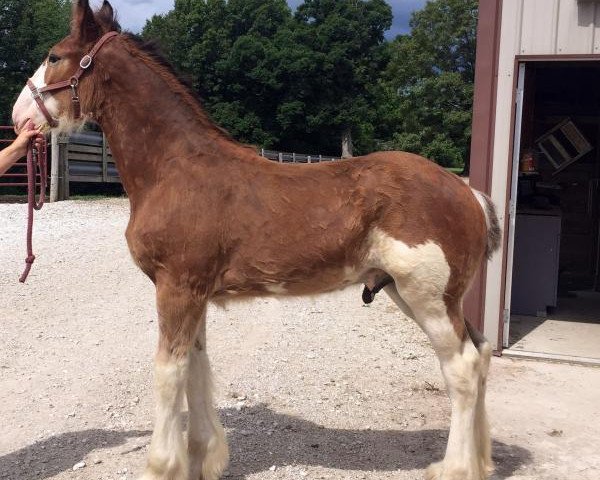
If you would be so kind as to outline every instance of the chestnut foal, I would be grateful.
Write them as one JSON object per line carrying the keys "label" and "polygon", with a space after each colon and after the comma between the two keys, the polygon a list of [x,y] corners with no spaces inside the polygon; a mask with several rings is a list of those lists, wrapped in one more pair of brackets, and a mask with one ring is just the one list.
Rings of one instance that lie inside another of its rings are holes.
{"label": "chestnut foal", "polygon": [[[82,123],[80,112],[99,123],[108,137],[132,209],[126,236],[133,259],[156,286],[160,334],[155,364],[157,411],[145,479],[217,480],[228,462],[228,449],[224,432],[213,407],[205,331],[206,303],[265,295],[309,295],[339,289],[351,284],[365,283],[369,289],[386,284],[387,293],[428,335],[440,361],[452,406],[451,426],[445,459],[426,470],[429,480],[484,480],[492,468],[489,437],[484,402],[490,346],[463,318],[462,299],[482,260],[498,248],[500,234],[494,209],[487,197],[470,189],[458,178],[417,155],[398,152],[383,152],[340,162],[302,166],[273,163],[258,156],[252,149],[237,143],[211,122],[196,99],[156,54],[129,35],[121,34],[108,1],[94,14],[86,0],[75,1],[70,35],[54,46],[17,101],[12,117],[17,128],[31,118],[37,125],[48,123],[67,130]],[[186,446],[179,418],[185,393],[189,407],[189,428]]]}

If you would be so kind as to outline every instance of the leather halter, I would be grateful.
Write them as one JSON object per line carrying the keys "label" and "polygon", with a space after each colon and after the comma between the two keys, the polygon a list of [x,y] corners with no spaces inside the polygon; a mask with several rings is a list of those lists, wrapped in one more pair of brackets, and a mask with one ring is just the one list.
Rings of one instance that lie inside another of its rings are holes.
{"label": "leather halter", "polygon": [[78,92],[79,79],[92,64],[94,58],[103,45],[119,34],[112,30],[101,37],[88,54],[84,55],[80,61],[78,71],[69,79],[39,88],[28,78],[27,85],[30,89],[34,100],[51,127],[55,128],[58,124],[57,120],[51,115],[44,104],[42,93],[46,92],[70,88],[72,92],[72,101],[75,112],[75,118],[81,118],[81,110]]}

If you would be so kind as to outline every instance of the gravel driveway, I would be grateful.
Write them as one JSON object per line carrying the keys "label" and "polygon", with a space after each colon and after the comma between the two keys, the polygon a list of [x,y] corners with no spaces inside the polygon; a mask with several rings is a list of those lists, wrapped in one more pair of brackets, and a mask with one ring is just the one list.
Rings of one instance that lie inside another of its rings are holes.
{"label": "gravel driveway", "polygon": [[[47,205],[36,218],[34,244],[37,259],[26,285],[16,282],[23,266],[26,205],[0,204],[0,479],[21,480],[54,479],[133,479],[142,472],[152,423],[151,363],[156,336],[153,287],[129,259],[123,234],[128,216],[128,202],[122,199],[72,201]],[[362,306],[358,286],[329,296],[297,299],[263,299],[209,311],[209,349],[218,386],[217,401],[230,440],[232,458],[228,479],[421,479],[424,467],[444,454],[450,410],[435,357],[424,335],[382,293],[370,307]],[[529,480],[598,480],[600,476],[600,369],[493,358],[490,378],[489,406],[498,479]]]}

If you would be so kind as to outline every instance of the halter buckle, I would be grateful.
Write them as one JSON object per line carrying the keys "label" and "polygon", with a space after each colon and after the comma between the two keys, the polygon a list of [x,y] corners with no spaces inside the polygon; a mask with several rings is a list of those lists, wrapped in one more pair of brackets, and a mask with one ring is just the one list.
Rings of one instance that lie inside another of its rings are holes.
{"label": "halter buckle", "polygon": [[37,87],[33,87],[32,89],[30,86],[31,93],[33,98],[35,99],[40,98],[40,99],[43,98],[42,95]]}
{"label": "halter buckle", "polygon": [[81,69],[87,69],[92,63],[92,57],[88,54],[84,55],[81,60],[79,65]]}
{"label": "halter buckle", "polygon": [[72,77],[70,80],[70,87],[72,91],[72,98],[75,99],[73,100],[78,99],[78,93],[77,89],[79,81],[76,77]]}

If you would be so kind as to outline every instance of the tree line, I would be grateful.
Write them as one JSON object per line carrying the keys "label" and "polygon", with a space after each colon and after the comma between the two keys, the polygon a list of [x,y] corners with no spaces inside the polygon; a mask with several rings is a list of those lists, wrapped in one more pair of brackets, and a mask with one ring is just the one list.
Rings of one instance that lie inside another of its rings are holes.
{"label": "tree line", "polygon": [[[421,154],[445,166],[460,167],[468,163],[474,73],[477,8],[477,0],[430,0],[423,9],[412,13],[409,33],[388,41],[384,34],[392,25],[392,7],[384,0],[306,0],[293,12],[285,0],[176,0],[172,11],[148,20],[141,34],[144,39],[157,42],[166,56],[197,93],[211,117],[240,141],[271,149],[320,153],[330,155],[366,153],[377,150],[404,150]],[[40,63],[50,46],[67,33],[70,4],[69,0],[0,0],[0,84],[3,90],[0,100],[0,122],[9,121],[11,103],[26,79]]]}

